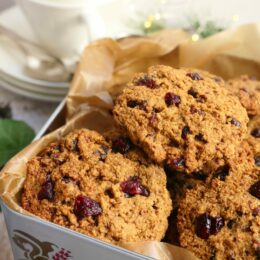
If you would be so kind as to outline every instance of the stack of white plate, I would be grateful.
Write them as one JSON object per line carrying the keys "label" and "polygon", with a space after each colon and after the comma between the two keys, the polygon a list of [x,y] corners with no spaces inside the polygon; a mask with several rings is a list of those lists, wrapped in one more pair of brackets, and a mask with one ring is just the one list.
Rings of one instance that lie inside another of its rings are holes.
{"label": "stack of white plate", "polygon": [[[53,102],[57,102],[63,99],[68,92],[69,82],[53,82],[35,79],[32,78],[25,74],[24,69],[24,62],[15,51],[9,50],[0,46],[0,86],[20,95],[35,99]],[[7,27],[28,40],[36,42],[36,41],[27,22],[20,9],[16,6],[6,10],[0,14],[0,25]]]}

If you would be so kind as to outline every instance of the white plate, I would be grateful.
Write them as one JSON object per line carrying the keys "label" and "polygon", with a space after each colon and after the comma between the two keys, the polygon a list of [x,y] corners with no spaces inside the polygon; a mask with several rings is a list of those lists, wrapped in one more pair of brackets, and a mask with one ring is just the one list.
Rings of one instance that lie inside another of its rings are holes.
{"label": "white plate", "polygon": [[[24,58],[22,54],[17,51],[15,52],[14,48],[10,48],[13,46],[9,46],[9,49],[5,48],[0,48],[0,71],[4,72],[7,75],[25,83],[29,83],[40,87],[43,86],[53,88],[53,87],[60,88],[68,88],[70,82],[52,82],[34,79],[24,74],[23,68]],[[0,14],[0,24],[14,31],[18,34],[27,39],[37,43],[29,26],[21,10],[16,6],[6,10]]]}
{"label": "white plate", "polygon": [[50,95],[37,93],[35,92],[27,91],[7,82],[2,79],[0,79],[0,86],[8,90],[20,95],[31,98],[43,101],[54,102],[59,102],[64,99],[64,97],[67,95]]}
{"label": "white plate", "polygon": [[68,88],[55,88],[57,87],[52,88],[44,86],[41,86],[41,87],[33,85],[33,84],[20,81],[15,78],[11,77],[3,72],[1,70],[0,73],[0,79],[1,79],[10,84],[16,86],[16,88],[20,88],[25,90],[28,91],[44,94],[64,95],[66,95],[68,91]]}

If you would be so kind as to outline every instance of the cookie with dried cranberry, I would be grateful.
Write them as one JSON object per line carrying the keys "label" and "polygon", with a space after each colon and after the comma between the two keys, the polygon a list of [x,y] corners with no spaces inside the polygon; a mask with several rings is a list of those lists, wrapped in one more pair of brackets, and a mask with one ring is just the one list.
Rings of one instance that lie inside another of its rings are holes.
{"label": "cookie with dried cranberry", "polygon": [[239,99],[242,105],[246,108],[247,112],[250,117],[255,116],[260,114],[260,81],[258,81],[254,78],[246,75],[243,75],[238,78],[234,79],[228,81],[227,84],[228,89],[232,91]]}
{"label": "cookie with dried cranberry", "polygon": [[196,256],[202,259],[214,259],[218,260],[227,259],[256,259],[260,249],[260,172],[254,165],[253,155],[249,145],[245,142],[239,150],[237,155],[224,166],[214,174],[204,184],[200,184],[191,190],[187,190],[185,195],[180,204],[177,217],[180,245],[194,252]]}
{"label": "cookie with dried cranberry", "polygon": [[164,240],[164,242],[165,242],[179,246],[179,237],[177,227],[177,215],[179,204],[181,200],[185,194],[186,191],[193,188],[200,183],[205,181],[206,175],[198,173],[199,174],[193,175],[188,175],[184,173],[180,172],[173,172],[169,169],[167,169],[167,187],[170,193],[172,201],[173,209],[173,210],[168,220],[169,222],[169,226],[166,233]]}
{"label": "cookie with dried cranberry", "polygon": [[254,153],[255,163],[257,167],[260,167],[260,116],[256,117],[255,117],[251,120],[250,121],[248,127],[248,135],[247,140],[252,147]]}
{"label": "cookie with dried cranberry", "polygon": [[143,153],[128,140],[119,136],[107,139],[93,131],[83,129],[74,131],[59,141],[50,145],[43,151],[28,162],[28,168],[22,196],[22,204],[23,208],[40,217],[58,224],[88,235],[113,243],[122,242],[131,242],[149,240],[161,240],[165,234],[168,224],[167,220],[172,208],[170,196],[166,188],[166,176],[162,168],[153,164],[143,156]]}
{"label": "cookie with dried cranberry", "polygon": [[234,153],[247,131],[247,126],[248,119],[246,111],[239,102],[238,98],[233,95],[225,88],[220,85],[212,79],[213,75],[210,77],[201,75],[197,72],[188,72],[182,69],[174,69],[170,67],[157,65],[150,68],[147,73],[138,74],[134,78],[117,98],[113,112],[116,122],[129,136],[134,143],[144,149],[148,156],[158,163],[165,162],[176,171],[184,171],[190,174],[198,171],[202,169],[206,163],[216,158],[221,158]]}
{"label": "cookie with dried cranberry", "polygon": [[216,83],[222,87],[225,87],[226,83],[222,77],[215,75],[212,74],[207,71],[199,69],[193,68],[188,68],[182,67],[181,69],[185,70],[188,73],[198,73],[202,78],[206,78],[210,80],[210,79],[214,82],[212,83]]}

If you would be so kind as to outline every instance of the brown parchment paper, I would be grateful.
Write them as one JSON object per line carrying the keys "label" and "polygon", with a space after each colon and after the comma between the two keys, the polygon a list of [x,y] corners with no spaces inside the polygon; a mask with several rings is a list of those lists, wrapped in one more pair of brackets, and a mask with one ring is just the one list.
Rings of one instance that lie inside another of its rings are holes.
{"label": "brown parchment paper", "polygon": [[[137,72],[146,71],[149,66],[156,64],[163,64],[175,67],[191,67],[204,69],[228,79],[243,74],[255,75],[260,79],[260,24],[250,24],[222,32],[203,40],[196,42],[192,42],[189,35],[181,30],[164,30],[147,37],[128,37],[117,40],[107,39],[98,40],[87,47],[83,53],[72,82],[71,88],[67,97],[67,111],[66,124],[60,128],[28,146],[9,161],[3,169],[0,176],[0,195],[3,201],[11,208],[23,214],[30,214],[21,208],[20,203],[21,191],[26,174],[26,163],[30,158],[38,153],[48,144],[59,139],[74,129],[84,127],[102,132],[111,128],[114,124],[110,111],[113,106],[113,100],[122,90],[126,82]],[[138,243],[123,243],[121,247],[158,259],[172,259],[193,260],[197,259],[189,251],[169,244],[151,241]]]}

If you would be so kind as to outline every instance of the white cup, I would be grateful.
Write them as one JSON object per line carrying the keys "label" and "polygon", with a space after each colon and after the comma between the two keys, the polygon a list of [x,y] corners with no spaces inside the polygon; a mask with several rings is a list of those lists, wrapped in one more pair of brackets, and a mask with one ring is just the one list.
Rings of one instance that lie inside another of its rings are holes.
{"label": "white cup", "polygon": [[17,0],[27,19],[41,46],[42,46],[54,56],[63,60],[78,60],[79,56],[83,49],[90,40],[90,36],[91,32],[89,26],[89,19],[93,25],[93,17],[96,21],[94,23],[96,27],[95,30],[102,31],[102,24],[100,18],[95,14],[95,10],[91,0]]}

